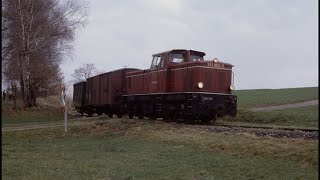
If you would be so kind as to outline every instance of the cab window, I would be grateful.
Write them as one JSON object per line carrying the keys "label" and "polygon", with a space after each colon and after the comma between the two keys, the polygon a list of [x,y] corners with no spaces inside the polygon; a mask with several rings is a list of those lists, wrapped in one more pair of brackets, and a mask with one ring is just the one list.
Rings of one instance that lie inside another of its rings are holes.
{"label": "cab window", "polygon": [[153,69],[160,68],[161,56],[153,56],[152,64],[151,65],[150,69]]}
{"label": "cab window", "polygon": [[170,62],[179,63],[184,61],[184,57],[183,54],[179,53],[171,53],[170,56]]}
{"label": "cab window", "polygon": [[193,51],[190,55],[190,56],[191,61],[200,61],[204,60],[203,55],[198,54],[200,53],[194,53]]}

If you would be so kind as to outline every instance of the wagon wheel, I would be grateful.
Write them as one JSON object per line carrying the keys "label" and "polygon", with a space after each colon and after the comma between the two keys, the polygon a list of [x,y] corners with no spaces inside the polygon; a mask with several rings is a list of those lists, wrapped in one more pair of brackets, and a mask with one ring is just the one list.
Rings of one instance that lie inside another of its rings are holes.
{"label": "wagon wheel", "polygon": [[143,113],[139,113],[138,116],[139,119],[143,119],[144,117]]}
{"label": "wagon wheel", "polygon": [[112,118],[113,117],[113,113],[111,112],[110,112],[107,114],[109,118]]}
{"label": "wagon wheel", "polygon": [[133,113],[129,113],[128,117],[129,115],[129,119],[133,119],[134,115]]}
{"label": "wagon wheel", "polygon": [[155,111],[154,111],[149,114],[148,115],[149,119],[152,120],[156,120],[157,119],[157,115]]}

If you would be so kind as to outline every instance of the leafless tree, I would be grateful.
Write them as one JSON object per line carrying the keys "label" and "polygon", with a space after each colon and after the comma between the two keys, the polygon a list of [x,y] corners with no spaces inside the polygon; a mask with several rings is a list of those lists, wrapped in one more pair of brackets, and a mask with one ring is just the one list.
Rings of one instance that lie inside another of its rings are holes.
{"label": "leafless tree", "polygon": [[85,64],[81,65],[78,69],[74,70],[74,73],[72,74],[73,80],[74,83],[82,81],[87,79],[88,78],[98,74],[99,73],[98,69],[94,66],[94,64],[90,63],[92,64]]}
{"label": "leafless tree", "polygon": [[83,0],[2,0],[2,52],[2,61],[4,76],[9,80],[18,80],[21,88],[23,102],[28,106],[35,106],[35,101],[37,88],[44,86],[51,86],[53,79],[58,80],[61,75],[59,66],[65,54],[69,54],[72,49],[72,44],[77,29],[85,24],[86,20],[86,2]]}

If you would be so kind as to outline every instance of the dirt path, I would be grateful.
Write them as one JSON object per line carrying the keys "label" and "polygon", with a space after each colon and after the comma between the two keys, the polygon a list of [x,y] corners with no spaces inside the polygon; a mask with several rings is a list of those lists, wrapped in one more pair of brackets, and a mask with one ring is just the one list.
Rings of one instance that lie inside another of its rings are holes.
{"label": "dirt path", "polygon": [[[25,124],[11,125],[6,127],[2,127],[2,132],[17,131],[23,130],[40,129],[47,128],[58,127],[62,127],[64,126],[64,122],[62,121],[60,122],[49,123],[45,123],[35,124],[36,123]],[[87,124],[91,124],[91,123],[99,120],[93,120],[87,119],[89,120],[78,121],[74,121],[68,122],[68,126],[81,125]]]}
{"label": "dirt path", "polygon": [[306,101],[298,103],[287,104],[281,105],[271,106],[255,108],[251,108],[250,110],[254,112],[261,111],[268,111],[284,109],[291,108],[302,107],[304,106],[317,105],[319,100],[309,100],[311,101]]}

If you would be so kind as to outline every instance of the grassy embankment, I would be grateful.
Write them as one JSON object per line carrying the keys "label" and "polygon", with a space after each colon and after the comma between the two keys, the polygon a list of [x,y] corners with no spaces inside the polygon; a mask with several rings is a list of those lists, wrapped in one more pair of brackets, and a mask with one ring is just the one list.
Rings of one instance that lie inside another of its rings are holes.
{"label": "grassy embankment", "polygon": [[113,119],[88,127],[71,127],[66,135],[63,135],[63,129],[48,129],[28,131],[9,132],[3,133],[2,146],[3,150],[2,175],[3,179],[318,179],[318,141],[298,139],[280,139],[268,137],[257,137],[244,133],[213,133],[201,128],[179,124],[172,124],[142,120],[123,120]]}
{"label": "grassy embankment", "polygon": [[313,127],[318,127],[318,105],[308,106],[296,108],[291,108],[280,110],[276,110],[265,112],[251,112],[249,109],[253,107],[260,107],[272,105],[276,105],[292,103],[300,102],[310,100],[314,100],[318,99],[318,87],[312,87],[310,88],[300,88],[264,90],[263,89],[257,90],[240,90],[235,92],[238,98],[238,112],[236,118],[224,118],[223,120],[229,121],[244,122],[262,124],[266,124],[281,125],[290,126]]}

